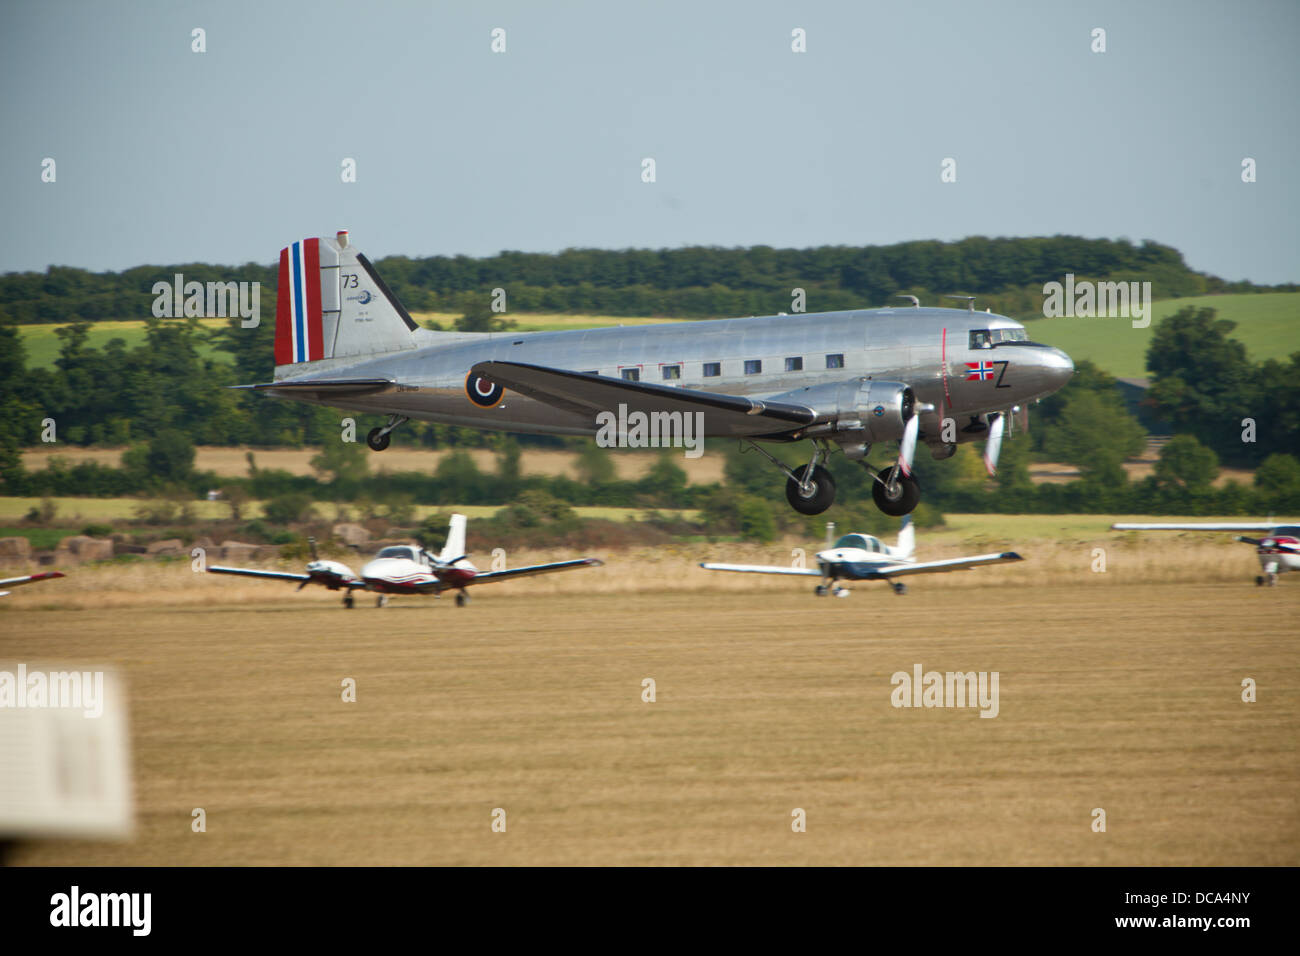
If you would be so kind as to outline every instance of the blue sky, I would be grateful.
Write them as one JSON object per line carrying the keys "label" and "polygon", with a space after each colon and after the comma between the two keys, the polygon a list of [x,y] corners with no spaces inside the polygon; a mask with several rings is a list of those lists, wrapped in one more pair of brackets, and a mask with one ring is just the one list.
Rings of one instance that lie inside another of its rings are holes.
{"label": "blue sky", "polygon": [[[345,227],[371,257],[637,247],[880,244],[912,239],[1067,234],[1158,241],[1180,248],[1192,267],[1232,279],[1299,281],[1300,5],[1293,2],[929,3],[614,3],[52,2],[0,6],[0,129],[0,272],[70,265],[104,271],[143,264],[271,262],[288,241]],[[940,163],[957,159],[957,182],[940,183]],[[1241,182],[1242,158],[1256,159],[1258,182]],[[191,53],[191,30],[206,30],[207,53]],[[340,182],[341,162],[356,159],[357,183]],[[806,30],[807,53],[790,51],[794,28]],[[1106,29],[1106,53],[1090,51],[1095,27]],[[506,30],[506,53],[489,49],[495,27]],[[640,181],[645,157],[656,162],[656,183]],[[56,161],[56,182],[40,181],[45,157]]]}

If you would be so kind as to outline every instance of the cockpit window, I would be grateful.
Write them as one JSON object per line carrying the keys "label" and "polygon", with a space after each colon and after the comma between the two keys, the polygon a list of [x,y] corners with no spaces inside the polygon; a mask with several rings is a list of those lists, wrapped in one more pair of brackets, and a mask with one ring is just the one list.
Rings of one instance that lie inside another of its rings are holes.
{"label": "cockpit window", "polygon": [[990,348],[998,344],[1009,342],[1029,342],[1028,333],[1022,328],[1002,328],[996,329],[971,330],[969,344],[970,349],[979,349]]}
{"label": "cockpit window", "polygon": [[861,534],[848,534],[841,537],[835,544],[835,549],[858,549],[870,552],[880,552],[879,542],[875,539]]}
{"label": "cockpit window", "polygon": [[378,558],[405,558],[415,560],[414,549],[408,546],[391,546],[382,549],[377,555]]}

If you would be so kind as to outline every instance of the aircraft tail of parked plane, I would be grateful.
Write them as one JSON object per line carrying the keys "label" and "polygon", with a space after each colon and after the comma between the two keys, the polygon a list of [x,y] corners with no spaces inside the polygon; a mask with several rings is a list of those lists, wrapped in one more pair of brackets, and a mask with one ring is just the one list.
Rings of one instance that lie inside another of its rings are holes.
{"label": "aircraft tail of parked plane", "polygon": [[438,556],[439,563],[452,564],[466,555],[465,547],[466,541],[466,516],[462,514],[452,514],[447,537],[444,546]]}
{"label": "aircraft tail of parked plane", "polygon": [[903,559],[909,560],[913,558],[915,550],[915,531],[911,516],[907,515],[903,518],[895,549],[893,549],[893,556]]}

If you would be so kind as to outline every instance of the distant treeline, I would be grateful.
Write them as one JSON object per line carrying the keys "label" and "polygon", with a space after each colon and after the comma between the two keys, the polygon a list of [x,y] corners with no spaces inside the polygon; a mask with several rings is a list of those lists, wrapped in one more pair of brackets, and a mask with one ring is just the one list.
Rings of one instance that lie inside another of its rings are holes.
{"label": "distant treeline", "polygon": [[[570,312],[636,316],[721,317],[792,311],[792,289],[805,290],[807,312],[882,306],[899,293],[917,294],[925,304],[939,304],[947,293],[980,295],[980,305],[1014,317],[1040,313],[1043,285],[1068,273],[1095,280],[1151,281],[1156,299],[1226,292],[1300,291],[1300,285],[1260,286],[1247,282],[1230,282],[1189,269],[1176,249],[1154,242],[1056,236],[1035,238],[967,238],[956,242],[916,241],[883,246],[828,246],[806,249],[696,247],[654,250],[569,249],[556,254],[508,252],[485,258],[391,256],[375,262],[380,274],[411,310],[465,313],[481,306],[492,288],[506,289],[508,312]],[[270,265],[217,266],[195,263],[165,266],[141,266],[112,274],[54,265],[45,271],[0,275],[0,315],[23,324],[144,318],[151,314],[153,284],[179,273],[196,282],[258,281],[263,285],[263,310],[272,308],[278,267]]]}

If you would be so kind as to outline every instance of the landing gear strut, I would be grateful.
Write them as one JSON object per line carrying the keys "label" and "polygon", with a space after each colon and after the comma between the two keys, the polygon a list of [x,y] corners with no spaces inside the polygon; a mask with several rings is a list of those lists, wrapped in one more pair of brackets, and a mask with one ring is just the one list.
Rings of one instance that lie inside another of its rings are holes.
{"label": "landing gear strut", "polygon": [[399,426],[409,420],[408,416],[391,415],[386,425],[372,429],[367,435],[366,442],[373,451],[382,451],[389,446],[391,439],[391,432]]}
{"label": "landing gear strut", "polygon": [[920,501],[920,488],[915,478],[902,474],[900,467],[896,464],[890,468],[881,470],[875,477],[872,489],[873,498],[878,508],[887,515],[898,517],[911,513]]}
{"label": "landing gear strut", "polygon": [[796,467],[793,471],[753,441],[746,442],[759,452],[787,476],[786,497],[792,508],[802,514],[815,515],[826,511],[835,500],[836,488],[833,476],[821,463],[829,458],[829,450],[824,441],[814,439],[814,453],[808,464]]}

